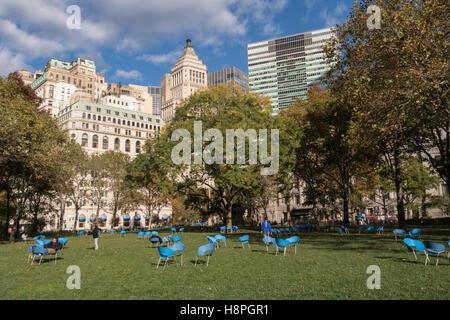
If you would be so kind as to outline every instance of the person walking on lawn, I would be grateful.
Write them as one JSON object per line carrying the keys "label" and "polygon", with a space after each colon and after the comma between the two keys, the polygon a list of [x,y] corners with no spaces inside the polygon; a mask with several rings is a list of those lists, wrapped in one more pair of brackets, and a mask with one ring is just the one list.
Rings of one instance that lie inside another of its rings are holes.
{"label": "person walking on lawn", "polygon": [[97,225],[96,224],[93,230],[94,245],[94,249],[97,250],[98,250],[98,242],[99,234],[99,230]]}

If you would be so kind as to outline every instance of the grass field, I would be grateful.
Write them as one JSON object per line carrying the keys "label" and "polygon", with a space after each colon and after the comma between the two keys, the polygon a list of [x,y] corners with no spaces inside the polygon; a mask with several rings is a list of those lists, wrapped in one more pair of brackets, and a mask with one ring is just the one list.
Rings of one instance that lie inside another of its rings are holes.
{"label": "grass field", "polygon": [[[435,267],[435,259],[431,257],[431,265],[424,266],[424,255],[419,253],[417,263],[401,240],[395,241],[391,231],[381,236],[354,233],[343,237],[335,233],[300,233],[300,243],[295,256],[292,249],[286,256],[280,255],[276,256],[272,247],[268,254],[262,243],[260,233],[254,230],[244,230],[240,233],[227,235],[228,246],[216,250],[208,268],[205,263],[194,266],[198,246],[208,243],[205,236],[216,234],[192,229],[182,234],[182,241],[187,247],[184,265],[180,267],[171,262],[164,272],[162,267],[155,269],[159,256],[156,248],[150,248],[149,240],[137,240],[137,233],[129,233],[121,239],[118,234],[102,234],[99,240],[99,251],[94,251],[92,236],[70,237],[67,246],[61,253],[56,264],[49,257],[41,264],[27,265],[27,248],[31,244],[15,243],[0,243],[0,299],[193,299],[197,300],[222,299],[417,299],[450,299],[450,262],[445,254],[439,260],[439,265]],[[369,275],[365,272],[369,265],[378,265],[381,270],[381,290],[369,290],[365,284]],[[67,290],[66,283],[69,276],[66,272],[68,265],[78,265],[81,270],[81,290]],[[430,240],[446,244],[450,237],[450,229],[430,229],[424,229],[422,240]],[[243,248],[237,241],[238,236],[250,233],[251,248]]]}

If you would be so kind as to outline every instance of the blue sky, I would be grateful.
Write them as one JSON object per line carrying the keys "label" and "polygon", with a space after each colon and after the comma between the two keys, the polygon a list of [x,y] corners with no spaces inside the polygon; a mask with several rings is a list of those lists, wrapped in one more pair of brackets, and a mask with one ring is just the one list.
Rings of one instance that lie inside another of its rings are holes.
{"label": "blue sky", "polygon": [[[107,82],[132,83],[146,85],[158,85],[163,75],[168,73],[184,47],[186,38],[190,38],[196,52],[211,72],[221,69],[224,65],[235,66],[247,72],[247,43],[333,26],[345,20],[354,1],[346,0],[128,0],[92,0],[88,1],[72,0],[0,0],[0,75],[4,76],[15,70],[24,68],[31,71],[43,68],[50,57],[70,61],[78,56],[95,60],[98,72],[105,72]],[[70,5],[79,5],[81,20],[80,29],[68,29],[66,23],[71,13],[66,12]]]}

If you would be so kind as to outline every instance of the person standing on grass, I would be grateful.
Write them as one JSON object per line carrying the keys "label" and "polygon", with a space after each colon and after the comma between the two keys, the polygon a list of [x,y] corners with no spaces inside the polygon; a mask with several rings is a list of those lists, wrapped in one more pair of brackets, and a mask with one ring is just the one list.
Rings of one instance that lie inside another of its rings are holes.
{"label": "person standing on grass", "polygon": [[263,222],[262,221],[261,230],[262,232],[264,237],[270,236],[271,229],[271,225],[266,216]]}
{"label": "person standing on grass", "polygon": [[96,224],[93,230],[94,245],[94,249],[97,250],[98,250],[98,242],[99,234],[99,230],[97,225]]}

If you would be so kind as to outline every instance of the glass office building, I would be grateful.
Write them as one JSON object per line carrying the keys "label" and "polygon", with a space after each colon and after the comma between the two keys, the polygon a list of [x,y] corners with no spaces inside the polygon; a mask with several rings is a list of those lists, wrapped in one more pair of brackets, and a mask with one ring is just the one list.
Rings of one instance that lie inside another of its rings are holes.
{"label": "glass office building", "polygon": [[148,94],[152,96],[152,103],[153,111],[153,115],[160,115],[161,113],[161,88],[159,87],[153,86],[149,86],[148,89]]}
{"label": "glass office building", "polygon": [[248,61],[249,83],[250,91],[263,94],[269,97],[275,114],[281,110],[286,108],[300,98],[306,98],[307,92],[312,85],[316,83],[320,83],[325,73],[330,69],[326,63],[322,47],[334,35],[331,28],[317,30],[254,43],[248,44]]}
{"label": "glass office building", "polygon": [[246,73],[235,67],[224,67],[223,69],[218,71],[214,72],[208,74],[208,87],[218,85],[222,83],[228,83],[232,81],[239,85],[242,91],[247,92],[249,87],[248,80],[248,76]]}

